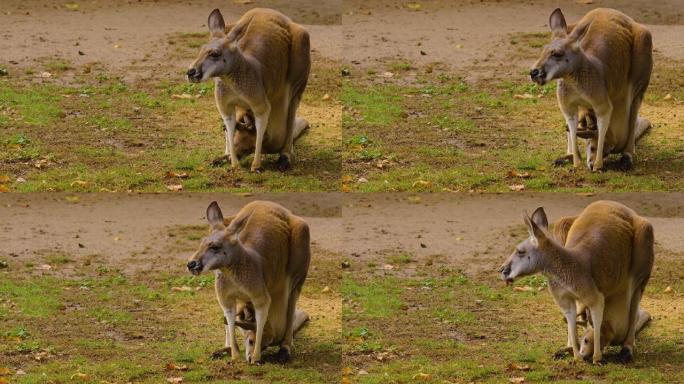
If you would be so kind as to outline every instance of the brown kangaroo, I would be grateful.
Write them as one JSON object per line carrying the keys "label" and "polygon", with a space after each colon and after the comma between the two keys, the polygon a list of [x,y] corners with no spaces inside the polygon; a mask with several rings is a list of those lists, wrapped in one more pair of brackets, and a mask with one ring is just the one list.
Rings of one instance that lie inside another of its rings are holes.
{"label": "brown kangaroo", "polygon": [[621,168],[628,169],[633,165],[636,141],[650,126],[650,122],[638,118],[639,109],[650,80],[653,64],[651,34],[647,29],[619,11],[611,9],[597,8],[587,13],[576,25],[569,27],[560,9],[554,10],[549,19],[549,25],[553,33],[552,41],[545,47],[530,73],[532,80],[541,85],[558,78],[557,98],[568,127],[568,152],[572,157],[574,167],[580,167],[581,159],[577,143],[578,127],[581,110],[591,110],[595,117],[597,130],[587,147],[587,163],[590,169],[597,171],[603,168],[604,157],[612,153],[622,153]]}
{"label": "brown kangaroo", "polygon": [[[216,275],[215,286],[216,294],[226,320],[226,350],[230,349],[232,360],[236,359],[239,352],[235,332],[238,313],[243,327],[253,329],[252,337],[245,337],[247,362],[260,363],[262,350],[273,344],[280,345],[278,360],[287,361],[291,356],[294,332],[309,318],[305,313],[296,310],[296,304],[308,272],[310,260],[310,245],[309,228],[305,221],[280,205],[265,201],[255,201],[246,205],[234,216],[225,219],[217,203],[213,201],[207,209],[206,215],[211,227],[211,233],[201,241],[199,249],[191,258],[186,267],[194,276],[213,269]],[[253,312],[253,321],[245,315],[245,311]]]}
{"label": "brown kangaroo", "polygon": [[[559,234],[560,229],[556,229],[553,236],[548,233],[548,221],[543,208],[537,208],[531,218],[525,213],[524,218],[530,237],[519,244],[501,268],[502,279],[511,282],[516,278],[541,272],[548,278],[550,291],[565,317],[568,329],[567,347],[572,350],[575,359],[581,359],[578,342],[577,327],[578,306],[588,307],[592,324],[603,324],[605,309],[611,310],[613,301],[623,297],[628,297],[627,323],[628,327],[621,354],[630,360],[634,353],[640,301],[651,273],[654,257],[654,239],[652,226],[648,221],[620,203],[609,201],[598,201],[591,204],[577,217],[563,220],[558,226],[567,228],[567,234]],[[593,363],[602,361],[601,326],[593,328],[594,340]]]}
{"label": "brown kangaroo", "polygon": [[191,83],[215,78],[215,96],[217,107],[226,127],[226,146],[225,155],[229,158],[232,169],[240,166],[235,145],[236,125],[241,115],[250,112],[254,118],[254,159],[251,166],[253,172],[261,171],[261,153],[280,153],[278,168],[284,171],[289,168],[293,157],[293,142],[304,129],[296,130],[295,117],[303,93],[306,87],[311,66],[309,34],[305,29],[277,11],[269,9],[256,8],[247,12],[234,24],[227,27],[219,10],[213,10],[209,16],[208,25],[211,35],[210,41],[200,49],[198,57],[186,73]]}

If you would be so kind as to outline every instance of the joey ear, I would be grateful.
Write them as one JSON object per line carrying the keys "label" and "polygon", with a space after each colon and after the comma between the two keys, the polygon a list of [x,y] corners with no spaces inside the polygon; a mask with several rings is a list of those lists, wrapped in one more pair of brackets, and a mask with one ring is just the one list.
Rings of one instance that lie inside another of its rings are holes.
{"label": "joey ear", "polygon": [[207,24],[209,29],[212,33],[216,33],[225,34],[225,22],[221,13],[218,8],[213,10],[210,14],[208,18],[208,22]]}
{"label": "joey ear", "polygon": [[560,8],[556,8],[550,16],[549,21],[549,26],[555,37],[561,37],[567,35],[567,24],[564,16]]}
{"label": "joey ear", "polygon": [[206,217],[209,223],[214,227],[224,227],[224,220],[223,215],[216,201],[213,201],[208,207],[206,213]]}
{"label": "joey ear", "polygon": [[533,213],[531,218],[533,222],[543,229],[548,229],[548,220],[545,212],[543,208],[544,207],[538,207]]}

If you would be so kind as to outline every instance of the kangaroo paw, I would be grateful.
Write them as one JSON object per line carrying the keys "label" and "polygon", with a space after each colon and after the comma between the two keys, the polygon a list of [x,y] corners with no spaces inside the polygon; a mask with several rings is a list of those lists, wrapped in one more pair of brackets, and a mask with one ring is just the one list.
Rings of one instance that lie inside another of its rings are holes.
{"label": "kangaroo paw", "polygon": [[623,364],[627,364],[633,361],[633,353],[631,349],[627,347],[623,346],[619,353],[617,357],[618,362]]}
{"label": "kangaroo paw", "polygon": [[230,355],[231,349],[228,347],[227,347],[214,351],[211,355],[211,359],[216,360],[223,359],[221,358],[227,357]]}
{"label": "kangaroo paw", "polygon": [[628,171],[632,169],[633,167],[633,161],[632,156],[627,154],[623,154],[620,159],[618,163],[618,169],[622,171]]}
{"label": "kangaroo paw", "polygon": [[283,364],[288,363],[291,359],[291,354],[288,348],[282,347],[281,346],[275,358],[276,362]]}
{"label": "kangaroo paw", "polygon": [[283,172],[287,171],[290,167],[290,161],[288,156],[283,154],[282,153],[277,161],[277,167],[279,171]]}
{"label": "kangaroo paw", "polygon": [[569,154],[558,158],[554,160],[554,166],[559,167],[561,167],[568,163],[569,163],[573,161],[573,155],[571,154]]}

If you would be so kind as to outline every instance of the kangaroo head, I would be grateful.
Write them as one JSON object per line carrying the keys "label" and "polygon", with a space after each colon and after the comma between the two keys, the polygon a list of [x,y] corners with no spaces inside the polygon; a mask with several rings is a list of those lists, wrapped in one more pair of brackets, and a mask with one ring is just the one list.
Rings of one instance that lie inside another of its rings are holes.
{"label": "kangaroo head", "polygon": [[232,37],[226,35],[226,28],[224,20],[219,10],[215,8],[208,17],[208,25],[211,35],[209,42],[201,47],[198,57],[189,68],[187,72],[187,76],[189,81],[197,83],[206,80],[210,78],[228,74],[232,68],[237,50],[236,40]]}
{"label": "kangaroo head", "polygon": [[228,266],[236,252],[240,252],[240,247],[237,230],[230,225],[227,229],[224,223],[223,215],[218,205],[215,201],[208,206],[206,214],[207,219],[211,225],[211,230],[210,234],[202,239],[199,248],[191,258],[187,264],[188,270],[194,275],[198,275],[203,272]]}
{"label": "kangaroo head", "polygon": [[571,34],[568,34],[566,21],[560,9],[558,7],[551,15],[549,21],[549,26],[552,32],[552,41],[544,47],[539,58],[530,71],[531,80],[540,85],[543,85],[555,79],[561,78],[573,72],[578,65],[583,54],[579,45],[579,33],[576,28]]}
{"label": "kangaroo head", "polygon": [[530,236],[525,240],[517,245],[515,250],[509,257],[500,269],[502,279],[509,283],[513,282],[517,278],[533,274],[539,271],[540,267],[540,261],[543,256],[543,249],[550,240],[547,236],[548,222],[546,215],[542,207],[538,207],[534,212],[531,218],[524,211],[524,219]]}

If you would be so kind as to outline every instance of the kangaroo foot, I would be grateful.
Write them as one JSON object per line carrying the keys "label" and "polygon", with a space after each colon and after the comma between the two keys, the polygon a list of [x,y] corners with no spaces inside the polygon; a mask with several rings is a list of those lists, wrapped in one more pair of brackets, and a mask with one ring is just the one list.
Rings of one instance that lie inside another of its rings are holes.
{"label": "kangaroo foot", "polygon": [[633,361],[633,353],[631,349],[627,347],[623,346],[619,353],[617,357],[618,362],[623,364],[627,364]]}
{"label": "kangaroo foot", "polygon": [[283,172],[287,171],[290,167],[290,161],[288,156],[283,154],[282,153],[277,161],[277,167],[279,171]]}
{"label": "kangaroo foot", "polygon": [[633,161],[632,156],[627,154],[623,154],[620,159],[617,165],[617,168],[622,171],[628,171],[632,169],[633,167]]}
{"label": "kangaroo foot", "polygon": [[568,163],[572,162],[573,160],[573,155],[571,154],[567,154],[567,155],[560,157],[554,160],[554,166],[559,167],[561,167]]}
{"label": "kangaroo foot", "polygon": [[211,354],[211,359],[213,360],[217,360],[221,359],[230,355],[231,351],[230,347],[226,347],[215,351]]}
{"label": "kangaroo foot", "polygon": [[573,353],[572,347],[565,347],[555,352],[553,356],[554,360],[560,360],[565,358]]}
{"label": "kangaroo foot", "polygon": [[275,358],[275,361],[279,363],[284,364],[290,361],[291,359],[291,354],[288,348],[282,347],[281,346]]}

